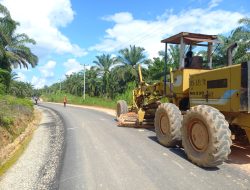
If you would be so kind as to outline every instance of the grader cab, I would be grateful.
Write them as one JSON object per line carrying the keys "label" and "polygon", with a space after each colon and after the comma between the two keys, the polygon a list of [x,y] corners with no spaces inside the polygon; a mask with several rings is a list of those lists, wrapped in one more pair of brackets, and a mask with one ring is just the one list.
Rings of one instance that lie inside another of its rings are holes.
{"label": "grader cab", "polygon": [[[153,120],[156,134],[158,141],[163,145],[169,147],[177,145],[181,142],[185,152],[190,160],[197,165],[205,167],[213,167],[223,163],[231,152],[232,138],[240,139],[247,138],[250,142],[250,92],[249,88],[250,82],[250,62],[232,65],[232,51],[238,44],[232,44],[227,50],[228,60],[222,68],[213,69],[212,56],[214,45],[218,43],[216,35],[207,35],[183,32],[161,41],[165,44],[165,63],[167,63],[167,56],[168,44],[178,44],[180,49],[180,57],[179,70],[171,71],[168,83],[165,76],[164,81],[149,85],[144,82],[139,68],[140,80],[139,87],[133,91],[133,105],[128,109],[126,102],[124,100],[118,101],[117,108],[117,118],[120,123],[126,123],[130,119],[128,115],[133,116],[133,121],[129,124],[141,124],[144,122]],[[204,56],[197,55],[192,52],[192,47],[207,48],[207,63],[203,61]],[[167,97],[167,102],[161,101]]]}

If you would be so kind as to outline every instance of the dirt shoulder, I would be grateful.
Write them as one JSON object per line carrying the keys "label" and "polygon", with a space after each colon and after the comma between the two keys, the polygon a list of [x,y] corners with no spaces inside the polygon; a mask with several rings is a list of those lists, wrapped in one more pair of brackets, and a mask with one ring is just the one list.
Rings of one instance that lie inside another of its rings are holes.
{"label": "dirt shoulder", "polygon": [[27,144],[26,140],[31,137],[34,131],[37,127],[41,119],[41,112],[37,110],[34,110],[34,119],[29,123],[28,123],[26,128],[13,142],[8,144],[9,145],[3,146],[0,150],[0,175],[6,171],[18,158],[20,155],[16,153],[21,151],[18,150],[20,149],[25,149],[24,144]]}
{"label": "dirt shoulder", "polygon": [[[114,109],[105,108],[97,106],[91,106],[81,105],[67,104],[67,106],[76,107],[80,107],[88,109],[91,109],[104,112],[112,116],[116,116],[116,113]],[[48,102],[49,103],[58,104],[62,105],[62,103]]]}
{"label": "dirt shoulder", "polygon": [[60,170],[62,163],[64,147],[64,127],[63,122],[60,116],[55,112],[49,109],[41,107],[36,108],[41,112],[41,121],[36,125],[35,130],[29,143],[26,149],[15,164],[0,178],[0,189],[4,189],[18,190],[23,189],[30,190],[37,189],[35,190],[52,189],[58,189],[59,181]]}

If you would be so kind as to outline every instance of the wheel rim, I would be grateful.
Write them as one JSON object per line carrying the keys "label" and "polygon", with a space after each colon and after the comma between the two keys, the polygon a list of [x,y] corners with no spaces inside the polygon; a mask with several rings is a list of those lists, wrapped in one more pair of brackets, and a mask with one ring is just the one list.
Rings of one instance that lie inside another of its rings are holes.
{"label": "wheel rim", "polygon": [[169,133],[169,119],[167,115],[163,115],[162,117],[161,115],[160,124],[160,129],[163,135],[164,134],[165,135]]}
{"label": "wheel rim", "polygon": [[188,127],[188,130],[189,140],[194,149],[199,152],[203,152],[207,149],[209,141],[209,136],[208,131],[206,126],[202,121],[198,120],[193,120]]}

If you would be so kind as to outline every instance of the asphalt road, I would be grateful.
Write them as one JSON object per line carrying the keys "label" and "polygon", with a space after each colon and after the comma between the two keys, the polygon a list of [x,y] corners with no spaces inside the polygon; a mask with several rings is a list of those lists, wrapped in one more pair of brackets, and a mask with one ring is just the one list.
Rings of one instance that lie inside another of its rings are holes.
{"label": "asphalt road", "polygon": [[226,163],[217,168],[209,169],[200,168],[188,161],[183,150],[179,148],[174,148],[170,149],[160,145],[156,140],[155,134],[153,130],[128,128],[117,127],[113,117],[102,112],[81,108],[67,106],[65,109],[62,105],[43,103],[41,104],[45,106],[57,111],[62,116],[65,126],[66,141],[64,155],[59,183],[59,189],[64,190],[68,190],[87,189],[91,190],[96,189],[119,190],[119,189],[134,190],[175,189],[200,189],[204,190],[209,189],[250,189],[250,175]]}

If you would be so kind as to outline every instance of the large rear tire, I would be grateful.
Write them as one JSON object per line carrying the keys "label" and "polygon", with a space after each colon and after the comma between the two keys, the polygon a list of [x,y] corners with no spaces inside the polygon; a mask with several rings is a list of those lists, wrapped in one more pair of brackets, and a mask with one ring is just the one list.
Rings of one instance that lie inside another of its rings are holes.
{"label": "large rear tire", "polygon": [[156,111],[154,123],[156,135],[159,142],[163,145],[169,147],[176,146],[174,145],[180,144],[181,140],[181,134],[180,130],[182,123],[182,116],[180,111],[178,107],[175,105],[171,103],[164,103],[159,106]]}
{"label": "large rear tire", "polygon": [[119,100],[117,103],[116,116],[117,120],[119,118],[121,114],[125,114],[128,113],[128,107],[126,101],[122,100]]}
{"label": "large rear tire", "polygon": [[181,129],[182,135],[182,144],[186,153],[188,157],[191,161],[199,166],[206,167],[214,167],[223,163],[223,161],[227,160],[228,156],[231,152],[230,147],[232,144],[231,138],[231,133],[228,122],[225,119],[224,115],[218,110],[212,107],[204,105],[198,105],[188,110],[183,120],[183,125]]}

